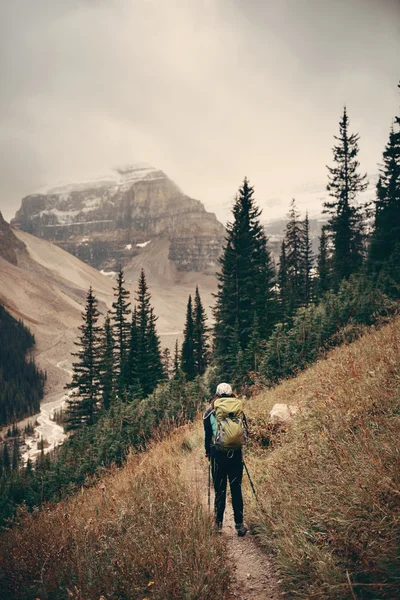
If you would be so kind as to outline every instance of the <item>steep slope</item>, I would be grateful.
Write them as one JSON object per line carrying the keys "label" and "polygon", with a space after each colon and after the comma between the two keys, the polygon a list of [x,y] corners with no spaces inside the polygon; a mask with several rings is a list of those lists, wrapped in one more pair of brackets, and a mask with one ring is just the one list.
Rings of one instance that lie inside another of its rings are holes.
{"label": "steep slope", "polygon": [[[111,306],[113,299],[113,279],[104,275],[52,243],[19,230],[13,230],[3,219],[0,224],[0,302],[17,318],[21,318],[36,337],[36,359],[38,366],[47,372],[46,401],[53,402],[61,397],[65,383],[70,380],[71,352],[75,351],[74,341],[76,341],[87,290],[91,285],[99,302],[100,312],[104,315]],[[184,324],[186,305],[189,293],[194,293],[195,284],[199,285],[204,305],[209,314],[216,283],[215,278],[199,273],[178,273],[174,264],[166,262],[179,281],[172,286],[170,273],[159,274],[155,267],[163,263],[155,244],[150,251],[150,247],[143,249],[152,256],[148,261],[139,260],[127,268],[126,275],[127,287],[130,291],[132,304],[140,270],[143,266],[150,269],[154,266],[154,276],[149,277],[150,291],[155,312],[158,317],[157,325],[163,346],[173,347],[176,338],[181,336]]]}
{"label": "steep slope", "polygon": [[[248,517],[264,547],[273,551],[287,590],[297,598],[318,598],[322,600],[392,599],[400,597],[399,565],[400,471],[400,318],[379,330],[373,329],[353,344],[339,348],[298,376],[251,400],[248,411],[252,442],[246,459],[261,504],[252,502]],[[275,435],[268,424],[272,405],[284,403],[299,406],[294,425]]]}
{"label": "steep slope", "polygon": [[116,270],[120,264],[124,266],[141,254],[146,244],[154,244],[156,240],[163,239],[165,247],[161,259],[171,261],[178,271],[192,271],[214,274],[224,237],[224,229],[213,214],[207,212],[201,203],[183,194],[175,183],[161,171],[145,165],[138,165],[116,170],[108,176],[100,179],[58,187],[27,196],[22,201],[21,207],[12,223],[16,227],[53,242],[98,269]]}

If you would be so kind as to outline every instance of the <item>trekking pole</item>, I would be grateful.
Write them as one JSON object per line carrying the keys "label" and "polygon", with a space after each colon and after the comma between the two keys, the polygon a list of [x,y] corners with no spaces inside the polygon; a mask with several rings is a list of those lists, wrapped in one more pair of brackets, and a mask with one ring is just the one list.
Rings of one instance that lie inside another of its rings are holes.
{"label": "trekking pole", "polygon": [[251,478],[249,471],[246,464],[244,460],[243,459],[243,464],[244,466],[249,479],[250,484],[254,495],[257,502],[259,505],[259,501],[255,490],[254,485]]}
{"label": "trekking pole", "polygon": [[209,459],[208,464],[208,506],[210,510],[211,500],[211,489],[210,491],[211,485],[211,464]]}
{"label": "trekking pole", "polygon": [[252,490],[256,500],[256,502],[260,509],[268,520],[272,523],[271,524],[275,525],[275,522],[273,518],[268,514],[266,510],[262,505],[258,498],[248,469],[243,459],[243,464],[247,473]]}

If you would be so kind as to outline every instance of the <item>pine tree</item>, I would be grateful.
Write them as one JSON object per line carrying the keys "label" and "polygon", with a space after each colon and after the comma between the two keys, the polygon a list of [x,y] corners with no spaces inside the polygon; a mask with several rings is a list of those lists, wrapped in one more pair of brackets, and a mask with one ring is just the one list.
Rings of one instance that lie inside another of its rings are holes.
{"label": "pine tree", "polygon": [[149,359],[148,380],[148,384],[150,391],[147,393],[151,393],[156,387],[159,382],[165,379],[161,356],[161,347],[160,340],[157,334],[156,325],[157,318],[154,313],[154,309],[151,307],[147,334],[148,338],[148,353]]}
{"label": "pine tree", "polygon": [[362,175],[358,173],[359,162],[357,161],[359,134],[349,134],[349,121],[345,107],[340,124],[340,133],[338,137],[334,136],[338,143],[333,148],[334,167],[327,167],[329,172],[327,189],[334,200],[324,203],[324,212],[330,215],[327,227],[332,244],[332,277],[335,290],[342,279],[347,278],[353,273],[358,271],[362,265],[364,253],[364,220],[362,208],[355,203],[357,194],[364,191],[367,187],[366,174]]}
{"label": "pine tree", "polygon": [[287,264],[286,257],[286,249],[285,240],[283,240],[281,246],[281,250],[279,263],[278,278],[278,283],[281,318],[283,321],[288,313],[289,294],[288,285]]}
{"label": "pine tree", "polygon": [[5,473],[9,473],[11,469],[11,463],[7,443],[4,442],[3,447],[3,456],[2,458],[3,470]]}
{"label": "pine tree", "polygon": [[307,307],[312,300],[313,293],[312,290],[312,272],[314,261],[310,236],[310,225],[307,211],[305,219],[302,225],[302,245],[301,249],[302,271],[303,286],[302,295],[302,304]]}
{"label": "pine tree", "polygon": [[129,319],[130,313],[129,291],[124,287],[125,283],[122,267],[120,267],[117,277],[117,286],[113,289],[115,293],[115,300],[112,305],[113,334],[115,355],[114,373],[117,395],[124,396],[126,385],[124,369],[126,362],[129,347],[130,325]]}
{"label": "pine tree", "polygon": [[251,336],[250,339],[249,344],[246,350],[246,371],[257,371],[259,366],[259,361],[261,353],[262,342],[260,334],[257,314],[255,312],[254,318]]}
{"label": "pine tree", "polygon": [[74,343],[79,347],[79,351],[73,354],[78,360],[73,365],[73,373],[72,382],[67,386],[72,392],[68,401],[67,430],[79,429],[83,424],[93,425],[98,408],[98,404],[101,399],[100,390],[99,373],[100,351],[100,329],[97,325],[99,314],[97,307],[97,301],[90,286],[87,296],[85,309],[82,315],[83,323],[79,328],[81,334],[78,342]]}
{"label": "pine tree", "polygon": [[226,366],[232,363],[232,354],[237,351],[234,333],[236,325],[240,349],[245,350],[249,344],[255,312],[258,316],[261,337],[265,339],[269,334],[277,318],[277,307],[274,289],[274,272],[265,234],[259,219],[261,212],[256,206],[253,196],[254,190],[245,179],[237,197],[233,209],[233,223],[228,223],[226,243],[220,262],[220,271],[217,275],[218,281],[218,289],[214,311],[215,321],[215,357],[221,372],[226,378],[233,377],[233,369]]}
{"label": "pine tree", "polygon": [[389,134],[389,139],[383,154],[383,164],[380,169],[380,176],[377,186],[375,205],[375,218],[369,254],[369,264],[375,274],[383,274],[389,282],[386,291],[397,296],[400,292],[400,280],[398,271],[399,267],[395,259],[400,253],[400,117],[396,117]]}
{"label": "pine tree", "polygon": [[164,379],[169,380],[171,377],[171,353],[168,347],[165,347],[162,352],[161,354],[161,358],[163,369]]}
{"label": "pine tree", "polygon": [[185,326],[184,329],[184,338],[181,353],[181,368],[186,377],[190,382],[196,375],[195,357],[194,350],[194,329],[193,312],[191,295],[189,295],[187,306]]}
{"label": "pine tree", "polygon": [[130,338],[129,339],[129,352],[128,352],[125,370],[125,378],[128,396],[132,399],[135,398],[141,398],[143,395],[143,391],[140,383],[138,359],[139,353],[139,344],[138,321],[137,309],[135,307],[132,314]]}
{"label": "pine tree", "polygon": [[155,388],[157,384],[163,377],[163,373],[161,359],[160,342],[156,332],[156,318],[150,303],[151,296],[148,290],[144,270],[142,269],[139,279],[138,288],[136,296],[137,306],[137,320],[136,324],[137,338],[137,370],[139,383],[144,396],[149,395]]}
{"label": "pine tree", "polygon": [[330,282],[329,259],[328,254],[327,239],[325,227],[323,227],[321,233],[319,241],[319,247],[317,261],[317,273],[316,292],[319,299],[321,299],[330,288]]}
{"label": "pine tree", "polygon": [[15,437],[13,444],[12,463],[12,470],[14,471],[18,470],[20,455],[18,441]]}
{"label": "pine tree", "polygon": [[102,396],[102,401],[104,409],[108,410],[112,402],[114,386],[114,343],[110,315],[108,312],[105,320],[102,340],[101,343],[101,354],[99,368],[100,387]]}
{"label": "pine tree", "polygon": [[209,359],[209,349],[207,329],[206,321],[207,321],[206,313],[202,304],[198,286],[196,286],[195,297],[193,312],[193,318],[194,326],[193,331],[194,353],[195,370],[198,375],[203,375],[207,367]]}
{"label": "pine tree", "polygon": [[291,317],[296,310],[303,304],[304,282],[304,272],[302,251],[303,245],[303,235],[302,226],[294,199],[292,199],[287,222],[284,241],[285,242],[286,264],[286,277],[287,281],[286,290],[286,316]]}
{"label": "pine tree", "polygon": [[176,338],[175,346],[173,362],[173,379],[181,378],[180,377],[181,373],[180,362],[180,357],[178,341]]}

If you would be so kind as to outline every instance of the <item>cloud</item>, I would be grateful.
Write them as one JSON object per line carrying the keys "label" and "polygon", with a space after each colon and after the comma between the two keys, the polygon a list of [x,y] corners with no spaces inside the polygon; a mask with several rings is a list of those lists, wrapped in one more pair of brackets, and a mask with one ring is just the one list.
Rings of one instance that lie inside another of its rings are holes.
{"label": "cloud", "polygon": [[[250,178],[266,217],[284,215],[293,193],[299,186],[324,184],[326,177],[325,165],[331,161],[331,148],[343,105],[346,101],[352,125],[361,135],[361,157],[363,169],[375,169],[387,137],[390,122],[398,106],[397,94],[400,12],[397,2],[289,0],[264,2],[260,0],[106,0],[16,0],[0,8],[0,207],[9,219],[19,206],[21,197],[42,185],[97,174],[113,166],[138,161],[150,162],[170,175],[187,194],[200,199],[224,221],[238,186],[245,175]],[[272,202],[271,198],[283,198],[281,203]]]}

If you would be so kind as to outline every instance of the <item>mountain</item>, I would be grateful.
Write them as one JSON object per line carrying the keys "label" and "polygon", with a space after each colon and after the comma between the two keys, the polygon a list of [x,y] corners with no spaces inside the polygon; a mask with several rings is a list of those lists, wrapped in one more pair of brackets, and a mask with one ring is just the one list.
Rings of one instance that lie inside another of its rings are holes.
{"label": "mountain", "polygon": [[[48,372],[44,401],[53,402],[61,397],[65,383],[70,380],[71,353],[76,351],[75,344],[88,289],[91,285],[98,301],[100,311],[103,317],[113,302],[113,278],[106,276],[56,245],[20,230],[14,229],[0,216],[0,303],[16,318],[22,320],[35,336],[35,359],[38,367]],[[167,267],[170,261],[159,257],[158,263],[167,269],[165,278],[154,268],[154,274],[149,283],[155,313],[158,317],[157,328],[163,346],[173,347],[176,337],[181,338],[184,325],[186,306],[189,293],[194,293],[195,285],[199,285],[204,306],[210,314],[210,306],[213,302],[212,293],[216,291],[216,276],[190,272],[178,272],[174,263],[169,264],[171,272],[181,278],[172,286]],[[127,287],[131,294],[131,300],[134,304],[134,294],[142,264],[131,263],[126,275]],[[157,256],[151,257],[147,261],[149,269],[153,263],[157,263]],[[150,244],[143,249],[145,258],[150,252]]]}
{"label": "mountain", "polygon": [[177,280],[177,272],[198,272],[214,275],[224,239],[225,230],[213,214],[207,212],[201,202],[183,194],[176,184],[168,178],[164,172],[147,165],[136,165],[117,169],[107,176],[94,180],[60,186],[27,196],[22,200],[22,204],[11,224],[15,227],[52,242],[94,267],[106,271],[116,271],[121,264],[124,268],[132,261],[136,264],[141,261],[140,256],[148,246],[162,249],[162,261],[170,261],[169,269]]}

